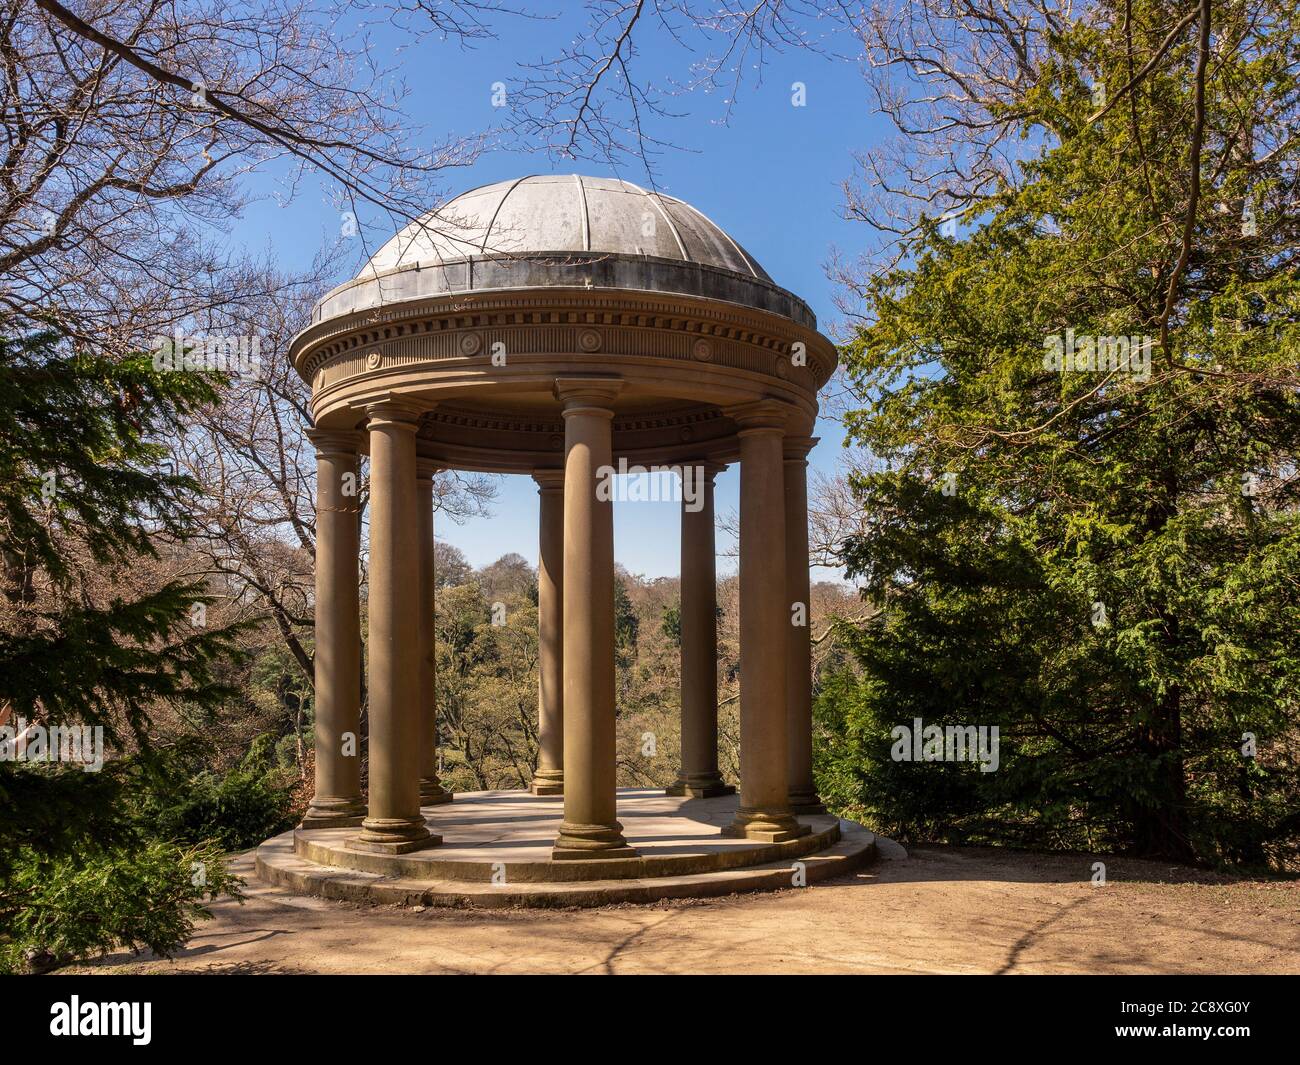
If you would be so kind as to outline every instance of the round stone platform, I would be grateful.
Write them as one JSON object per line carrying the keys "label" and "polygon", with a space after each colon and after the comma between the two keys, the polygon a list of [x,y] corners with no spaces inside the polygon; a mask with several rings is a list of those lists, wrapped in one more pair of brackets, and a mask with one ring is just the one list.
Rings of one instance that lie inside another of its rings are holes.
{"label": "round stone platform", "polygon": [[401,855],[375,854],[348,846],[357,828],[295,830],[271,839],[258,848],[256,866],[260,879],[296,892],[333,898],[393,904],[471,906],[588,906],[797,887],[851,871],[875,857],[875,836],[861,826],[827,815],[800,817],[810,833],[782,844],[723,837],[720,830],[733,820],[739,800],[733,795],[701,799],[666,796],[658,789],[619,789],[617,810],[628,843],[640,853],[636,858],[552,861],[550,855],[563,813],[563,798],[510,790],[457,794],[454,803],[425,809],[430,828],[444,838],[441,846]]}

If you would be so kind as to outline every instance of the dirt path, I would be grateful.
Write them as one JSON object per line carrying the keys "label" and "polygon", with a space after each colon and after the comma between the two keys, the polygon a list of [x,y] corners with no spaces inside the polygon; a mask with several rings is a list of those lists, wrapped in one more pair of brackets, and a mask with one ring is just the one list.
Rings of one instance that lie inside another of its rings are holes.
{"label": "dirt path", "polygon": [[1027,854],[983,849],[925,847],[884,861],[862,874],[806,889],[709,901],[578,911],[463,911],[366,908],[293,896],[262,886],[252,877],[247,857],[239,860],[250,883],[246,903],[222,902],[175,961],[116,954],[81,972],[582,973],[844,972],[849,973],[1300,973],[1300,883],[1240,881],[1153,863],[1110,858],[1106,887],[1089,883],[1094,857]]}

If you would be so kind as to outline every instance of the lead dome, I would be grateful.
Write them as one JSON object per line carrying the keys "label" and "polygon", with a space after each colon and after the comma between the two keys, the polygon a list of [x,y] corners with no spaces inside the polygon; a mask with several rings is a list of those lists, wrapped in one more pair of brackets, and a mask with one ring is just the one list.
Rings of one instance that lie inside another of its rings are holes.
{"label": "lead dome", "polygon": [[436,295],[544,287],[575,287],[675,293],[720,300],[779,314],[814,329],[817,319],[803,301],[779,286],[737,240],[688,202],[615,178],[574,175],[532,175],[473,188],[405,226],[382,246],[351,281],[328,293],[315,308],[314,322],[390,303]]}

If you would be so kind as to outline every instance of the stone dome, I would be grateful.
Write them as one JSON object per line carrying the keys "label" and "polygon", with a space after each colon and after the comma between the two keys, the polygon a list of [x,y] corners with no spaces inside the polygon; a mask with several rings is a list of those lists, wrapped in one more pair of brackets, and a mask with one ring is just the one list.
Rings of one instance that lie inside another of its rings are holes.
{"label": "stone dome", "polygon": [[771,278],[745,249],[709,219],[686,202],[618,179],[571,175],[534,175],[478,187],[462,194],[400,231],[370,259],[369,267],[380,270],[418,263],[431,264],[493,254],[512,255],[545,252],[593,252],[662,258],[723,269],[771,282]]}
{"label": "stone dome", "polygon": [[698,210],[683,201],[618,179],[575,175],[533,175],[474,188],[404,227],[372,256],[354,280],[328,293],[318,304],[313,315],[314,322],[411,299],[509,289],[578,288],[664,292],[723,301],[775,313],[815,330],[816,318],[802,300],[775,284],[765,270],[738,242]]}

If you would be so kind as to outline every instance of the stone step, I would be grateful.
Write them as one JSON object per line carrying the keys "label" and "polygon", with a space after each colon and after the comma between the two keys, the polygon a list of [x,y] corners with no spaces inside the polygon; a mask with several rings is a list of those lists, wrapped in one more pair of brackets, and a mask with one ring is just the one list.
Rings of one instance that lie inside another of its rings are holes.
{"label": "stone step", "polygon": [[788,861],[687,875],[564,882],[489,883],[460,880],[413,880],[321,865],[295,855],[291,833],[266,842],[256,852],[256,872],[263,881],[293,892],[334,899],[381,904],[492,908],[527,907],[587,907],[623,903],[648,903],[664,899],[721,896],[744,892],[795,888],[795,862],[801,864],[806,885],[854,871],[876,858],[876,835],[852,822],[840,821],[840,840],[823,850]]}
{"label": "stone step", "polygon": [[[826,815],[803,819],[809,834],[778,844],[720,840],[717,835],[646,841],[637,857],[624,859],[593,859],[580,861],[520,860],[518,839],[501,846],[490,843],[472,847],[457,845],[457,825],[447,825],[447,845],[403,855],[380,855],[348,847],[354,829],[300,830],[293,833],[294,855],[313,864],[420,882],[443,881],[491,882],[495,877],[509,883],[664,878],[791,862],[833,846],[840,838],[840,820]],[[710,829],[710,825],[674,818],[677,834],[686,831],[682,826]],[[549,851],[549,844],[532,850]]]}

